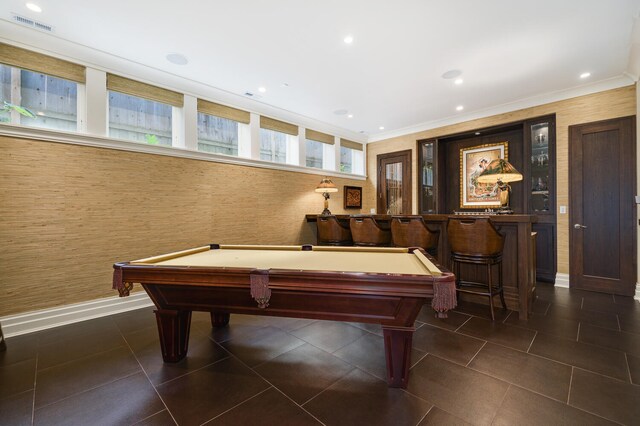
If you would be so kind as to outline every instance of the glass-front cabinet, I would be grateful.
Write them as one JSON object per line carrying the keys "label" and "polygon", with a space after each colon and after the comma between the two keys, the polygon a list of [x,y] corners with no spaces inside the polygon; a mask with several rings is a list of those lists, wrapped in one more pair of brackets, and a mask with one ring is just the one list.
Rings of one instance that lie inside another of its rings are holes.
{"label": "glass-front cabinet", "polygon": [[551,209],[550,201],[551,170],[550,151],[549,149],[550,135],[549,131],[550,125],[548,121],[530,125],[531,148],[530,173],[531,184],[530,189],[531,193],[530,200],[530,209],[531,213],[538,214],[542,212],[549,212]]}
{"label": "glass-front cabinet", "polygon": [[437,212],[436,207],[436,169],[435,146],[435,141],[421,141],[419,144],[419,186],[420,190],[419,207],[420,214],[433,214]]}
{"label": "glass-front cabinet", "polygon": [[546,116],[525,121],[525,154],[530,156],[525,174],[529,179],[527,209],[528,213],[537,216],[537,221],[531,228],[536,234],[537,279],[541,281],[554,282],[557,270],[556,247],[556,236],[557,232],[556,219],[556,188],[555,179],[556,173],[555,116]]}

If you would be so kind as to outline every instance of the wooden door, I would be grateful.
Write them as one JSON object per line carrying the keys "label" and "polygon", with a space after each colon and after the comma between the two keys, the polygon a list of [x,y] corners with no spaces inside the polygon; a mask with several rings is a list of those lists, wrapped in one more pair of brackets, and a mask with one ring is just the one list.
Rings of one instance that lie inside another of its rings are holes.
{"label": "wooden door", "polygon": [[630,296],[634,294],[636,278],[636,206],[634,202],[636,173],[635,148],[635,116],[570,127],[569,165],[570,183],[570,287]]}
{"label": "wooden door", "polygon": [[412,204],[411,165],[411,150],[406,150],[392,153],[377,155],[378,170],[377,203],[377,210],[378,214],[411,214]]}

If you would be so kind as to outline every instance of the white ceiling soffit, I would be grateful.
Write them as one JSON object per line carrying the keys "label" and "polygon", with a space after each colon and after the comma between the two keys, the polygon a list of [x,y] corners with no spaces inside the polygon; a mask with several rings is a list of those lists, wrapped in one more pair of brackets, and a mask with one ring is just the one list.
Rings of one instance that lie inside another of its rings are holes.
{"label": "white ceiling soffit", "polygon": [[[139,78],[164,75],[158,83],[180,90],[207,90],[217,100],[241,106],[252,105],[252,112],[270,111],[280,119],[303,117],[304,124],[325,123],[324,128],[342,129],[342,136],[357,135],[362,139],[376,140],[402,132],[469,119],[510,108],[631,84],[638,73],[637,33],[633,26],[640,10],[640,0],[540,0],[533,2],[506,0],[453,0],[446,2],[431,0],[327,0],[314,2],[294,0],[242,0],[207,2],[185,0],[179,3],[153,0],[93,2],[74,0],[32,0],[43,9],[39,14],[28,9],[24,0],[0,1],[1,38]],[[49,33],[15,23],[14,14],[51,26],[55,30]],[[188,59],[187,65],[176,65],[165,58],[170,53],[179,53]],[[462,85],[441,75],[450,70],[461,70]],[[260,96],[257,102],[244,96],[247,91]],[[587,80],[578,77],[586,71],[592,74]],[[349,35],[354,39],[349,45],[343,40]],[[156,72],[142,71],[141,65]]]}

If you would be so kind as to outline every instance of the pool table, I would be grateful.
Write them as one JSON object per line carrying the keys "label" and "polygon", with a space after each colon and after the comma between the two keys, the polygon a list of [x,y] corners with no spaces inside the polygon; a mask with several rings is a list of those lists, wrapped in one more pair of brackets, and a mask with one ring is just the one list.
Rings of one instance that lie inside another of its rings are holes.
{"label": "pool table", "polygon": [[435,263],[434,259],[420,248],[381,248],[294,246],[237,246],[213,244],[206,246],[128,262],[114,264],[113,287],[123,296],[128,295],[134,283],[140,283],[154,302],[163,358],[165,362],[178,362],[187,355],[192,310],[210,312],[213,327],[227,326],[231,313],[372,323],[382,324],[388,379],[390,387],[406,387],[410,363],[410,352],[415,319],[425,302],[430,298],[436,315],[446,316],[446,311],[455,307],[456,300],[454,275]]}

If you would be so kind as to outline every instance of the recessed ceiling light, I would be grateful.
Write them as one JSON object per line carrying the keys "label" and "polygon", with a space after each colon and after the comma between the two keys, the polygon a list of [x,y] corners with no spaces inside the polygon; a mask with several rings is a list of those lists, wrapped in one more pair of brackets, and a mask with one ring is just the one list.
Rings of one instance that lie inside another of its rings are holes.
{"label": "recessed ceiling light", "polygon": [[455,85],[459,85],[463,84],[464,80],[461,78],[457,78],[454,82]]}
{"label": "recessed ceiling light", "polygon": [[39,6],[33,3],[26,3],[26,7],[30,10],[38,13],[42,12],[42,8]]}
{"label": "recessed ceiling light", "polygon": [[478,132],[475,132],[475,135],[479,135],[482,133]]}
{"label": "recessed ceiling light", "polygon": [[379,129],[379,130],[383,130],[386,128],[384,126],[380,126]]}
{"label": "recessed ceiling light", "polygon": [[266,92],[266,88],[264,87],[259,87],[258,90],[259,92],[264,93]]}
{"label": "recessed ceiling light", "polygon": [[348,114],[347,117],[349,118],[353,118],[353,114]]}
{"label": "recessed ceiling light", "polygon": [[591,73],[589,72],[585,72],[580,75],[581,80],[582,79],[583,79],[587,78],[591,76]]}
{"label": "recessed ceiling light", "polygon": [[458,111],[462,111],[464,108],[464,106],[460,105],[456,107],[457,112]]}
{"label": "recessed ceiling light", "polygon": [[447,79],[454,79],[460,77],[462,73],[462,71],[455,69],[447,71],[443,75],[442,73],[442,78]]}
{"label": "recessed ceiling light", "polygon": [[354,40],[353,36],[349,35],[344,38],[344,42],[347,44],[352,44]]}
{"label": "recessed ceiling light", "polygon": [[167,60],[172,63],[178,65],[185,65],[188,63],[188,59],[183,55],[179,53],[171,53],[166,56]]}

